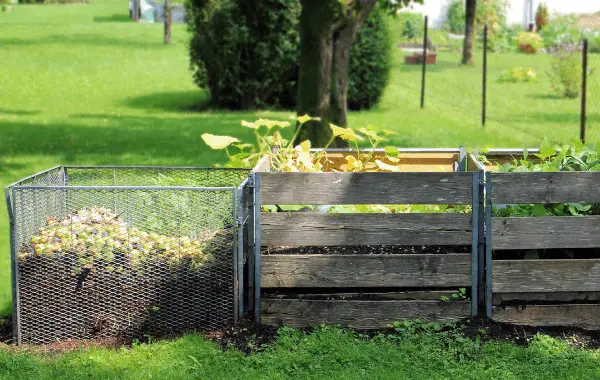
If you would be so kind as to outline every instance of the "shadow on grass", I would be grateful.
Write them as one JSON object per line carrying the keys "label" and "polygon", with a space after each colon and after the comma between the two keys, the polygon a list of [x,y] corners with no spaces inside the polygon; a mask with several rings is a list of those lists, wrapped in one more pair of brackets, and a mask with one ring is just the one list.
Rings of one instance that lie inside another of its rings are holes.
{"label": "shadow on grass", "polygon": [[[457,69],[463,67],[459,62],[455,60],[445,59],[440,59],[439,54],[438,56],[436,64],[431,64],[427,65],[426,72],[440,72],[449,69]],[[404,58],[402,58],[402,62],[400,63],[401,71],[408,72],[416,72],[420,73],[422,70],[422,64],[408,64],[404,63]],[[405,56],[413,55],[410,53],[406,53]],[[468,69],[473,68],[469,66],[464,68]]]}
{"label": "shadow on grass", "polygon": [[118,22],[130,22],[130,17],[126,14],[114,14],[110,16],[103,16],[95,17],[93,18],[93,22],[97,23]]}
{"label": "shadow on grass", "polygon": [[79,45],[103,47],[116,47],[139,48],[147,49],[148,48],[158,48],[168,46],[164,44],[162,39],[156,38],[148,38],[141,41],[138,35],[127,36],[125,34],[123,38],[113,38],[105,36],[99,37],[98,34],[87,33],[78,33],[76,34],[59,34],[51,35],[41,38],[30,39],[22,38],[0,38],[0,45],[11,46],[44,46],[52,44],[57,45]]}
{"label": "shadow on grass", "polygon": [[531,97],[535,99],[548,100],[554,100],[558,101],[563,100],[567,101],[574,100],[578,100],[576,99],[569,99],[555,93],[546,93],[544,94],[538,93],[531,96]]}
{"label": "shadow on grass", "polygon": [[40,114],[40,111],[20,110],[8,109],[0,108],[0,114],[5,114],[23,116],[30,116]]}
{"label": "shadow on grass", "polygon": [[208,110],[211,104],[210,99],[206,93],[199,90],[194,91],[162,92],[140,96],[133,98],[129,98],[125,101],[125,105],[139,109],[144,109],[150,111],[188,112],[192,111],[199,112]]}

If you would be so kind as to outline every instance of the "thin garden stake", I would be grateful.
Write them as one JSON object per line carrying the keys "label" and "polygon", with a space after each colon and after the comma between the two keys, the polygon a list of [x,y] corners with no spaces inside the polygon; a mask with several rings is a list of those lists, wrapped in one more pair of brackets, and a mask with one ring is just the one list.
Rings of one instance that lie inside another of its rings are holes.
{"label": "thin garden stake", "polygon": [[586,106],[587,84],[587,76],[588,44],[588,40],[584,38],[583,45],[582,72],[582,86],[581,109],[580,134],[580,139],[582,143],[585,143],[586,115]]}
{"label": "thin garden stake", "polygon": [[428,16],[425,16],[424,21],[424,32],[423,47],[422,68],[422,72],[421,95],[421,108],[424,108],[425,96],[425,80],[426,76],[427,54],[427,49],[428,27]]}
{"label": "thin garden stake", "polygon": [[487,23],[484,27],[484,31],[483,54],[483,72],[482,95],[482,127],[484,127],[486,122],[487,90],[487,56],[488,34],[488,26]]}

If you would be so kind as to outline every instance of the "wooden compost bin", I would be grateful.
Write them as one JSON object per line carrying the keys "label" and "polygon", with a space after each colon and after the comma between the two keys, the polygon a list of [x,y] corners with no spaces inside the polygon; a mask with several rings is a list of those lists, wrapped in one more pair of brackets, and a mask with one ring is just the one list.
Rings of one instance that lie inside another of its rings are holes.
{"label": "wooden compost bin", "polygon": [[[402,152],[400,156],[404,172],[388,173],[375,172],[281,173],[265,172],[269,166],[263,161],[251,176],[251,182],[254,186],[255,258],[255,318],[264,324],[300,327],[324,323],[337,324],[363,329],[385,328],[397,320],[417,318],[440,322],[464,318],[477,314],[477,298],[442,301],[462,287],[477,295],[478,194],[479,172],[464,172],[466,161],[464,153],[458,150],[414,150]],[[389,213],[259,212],[261,205],[353,205],[357,204],[435,204],[472,205],[473,213]],[[435,253],[431,251],[406,254],[405,246],[450,246],[463,248],[454,252]],[[326,253],[270,254],[275,247],[300,248],[312,247],[329,248]],[[385,253],[367,253],[349,254],[343,249],[367,246],[387,246]],[[351,152],[331,151],[328,158],[339,154],[341,158]]]}
{"label": "wooden compost bin", "polygon": [[[508,173],[486,172],[486,311],[488,316],[496,321],[522,325],[557,326],[574,326],[592,329],[600,328],[600,260],[594,253],[587,258],[549,259],[513,259],[515,250],[542,250],[550,249],[571,250],[600,248],[600,215],[584,216],[500,217],[492,217],[492,207],[513,204],[600,203],[600,172],[532,172]],[[487,156],[492,163],[504,161],[513,155],[497,153]]]}

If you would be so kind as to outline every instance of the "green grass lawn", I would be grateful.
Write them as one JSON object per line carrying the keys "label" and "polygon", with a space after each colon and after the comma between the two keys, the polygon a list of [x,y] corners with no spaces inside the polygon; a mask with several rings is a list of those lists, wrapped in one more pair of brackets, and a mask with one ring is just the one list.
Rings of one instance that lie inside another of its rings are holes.
{"label": "green grass lawn", "polygon": [[[22,177],[58,164],[145,164],[210,166],[225,161],[225,155],[208,149],[199,138],[202,133],[229,134],[241,137],[250,136],[250,131],[239,126],[240,119],[295,117],[292,111],[231,112],[205,109],[208,96],[192,83],[187,54],[188,34],[184,26],[175,25],[172,46],[162,45],[162,25],[130,23],[127,18],[127,0],[95,1],[94,5],[44,6],[13,6],[13,12],[0,15],[0,185],[6,185]],[[0,352],[0,378],[150,378],[230,378],[452,378],[599,378],[596,352],[585,352],[563,347],[560,343],[543,341],[525,349],[499,343],[479,349],[476,360],[456,360],[435,341],[429,345],[364,341],[333,329],[306,337],[286,337],[265,353],[247,357],[234,352],[223,352],[196,336],[174,342],[136,347],[132,350],[76,352],[56,360]],[[552,94],[547,76],[549,57],[514,54],[490,55],[489,121],[485,129],[480,128],[480,67],[459,67],[459,53],[439,53],[439,64],[428,68],[426,110],[419,109],[420,67],[403,65],[404,53],[396,48],[390,83],[380,104],[374,110],[351,113],[349,122],[354,126],[372,124],[399,132],[392,143],[407,147],[513,147],[536,146],[544,141],[565,142],[578,136],[578,101],[559,99]],[[10,312],[10,286],[8,222],[4,202],[0,204],[0,316]],[[537,84],[501,84],[494,82],[503,70],[518,66],[533,67],[542,77]],[[590,77],[590,141],[598,140],[600,77]],[[600,56],[591,56],[592,65],[600,66]],[[398,25],[392,25],[394,36],[400,39]]]}
{"label": "green grass lawn", "polygon": [[545,336],[536,336],[528,347],[520,347],[509,343],[491,342],[484,344],[455,335],[455,339],[449,339],[438,333],[412,333],[369,339],[335,328],[325,328],[306,335],[290,329],[280,330],[277,341],[263,352],[246,356],[238,350],[223,351],[214,344],[194,335],[174,341],[135,346],[131,349],[105,350],[94,349],[87,351],[70,353],[59,357],[6,353],[0,350],[0,379],[24,380],[37,379],[219,379],[422,379],[474,379],[600,379],[600,351],[575,349],[564,342]]}

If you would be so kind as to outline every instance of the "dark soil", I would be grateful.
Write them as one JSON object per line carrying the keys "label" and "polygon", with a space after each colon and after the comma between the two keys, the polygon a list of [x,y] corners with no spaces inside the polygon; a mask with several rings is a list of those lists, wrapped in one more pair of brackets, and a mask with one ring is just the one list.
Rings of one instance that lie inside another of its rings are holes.
{"label": "dark soil", "polygon": [[325,255],[330,254],[344,255],[361,254],[440,254],[463,253],[470,253],[471,246],[387,246],[383,245],[379,246],[374,246],[362,245],[360,246],[307,246],[267,247],[261,248],[261,254],[265,255],[272,254],[321,254]]}
{"label": "dark soil", "polygon": [[[479,338],[483,344],[493,340],[527,346],[537,334],[542,334],[566,341],[572,346],[577,348],[596,349],[600,348],[600,331],[590,331],[576,328],[519,326],[494,322],[486,318],[469,318],[459,322],[456,331],[461,331],[467,336],[473,339]],[[268,344],[273,343],[277,337],[277,327],[263,325],[257,326],[249,319],[244,319],[235,326],[226,329],[202,332],[205,338],[216,343],[224,350],[238,350],[247,354],[261,350]],[[113,338],[82,340],[64,340],[44,345],[26,345],[16,346],[11,343],[11,327],[8,319],[0,319],[0,330],[3,334],[0,349],[7,351],[22,351],[45,354],[59,354],[65,352],[95,347],[104,348],[115,348],[125,346],[131,346],[132,341],[124,341]],[[372,336],[382,333],[394,334],[393,330],[359,331],[368,336]],[[175,339],[180,336],[172,336],[164,339]],[[310,327],[302,331],[311,332]]]}

